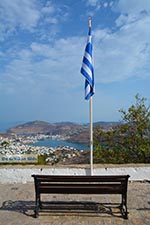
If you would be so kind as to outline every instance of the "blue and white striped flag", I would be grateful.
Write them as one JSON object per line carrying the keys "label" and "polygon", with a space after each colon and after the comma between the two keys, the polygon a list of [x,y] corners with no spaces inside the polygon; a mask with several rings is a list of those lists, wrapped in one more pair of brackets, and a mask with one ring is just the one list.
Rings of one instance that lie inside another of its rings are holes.
{"label": "blue and white striped flag", "polygon": [[81,68],[81,72],[82,74],[85,78],[85,99],[88,100],[89,100],[92,95],[93,95],[95,91],[93,90],[95,89],[94,86],[94,69],[93,65],[92,50],[92,43],[91,26],[91,21],[90,21],[88,37],[87,46],[86,44],[85,53],[83,59],[82,67]]}

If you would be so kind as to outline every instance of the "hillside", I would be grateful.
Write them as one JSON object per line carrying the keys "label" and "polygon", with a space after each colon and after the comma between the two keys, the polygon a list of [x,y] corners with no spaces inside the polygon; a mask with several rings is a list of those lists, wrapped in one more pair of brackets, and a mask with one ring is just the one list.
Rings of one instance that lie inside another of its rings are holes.
{"label": "hillside", "polygon": [[[70,136],[69,141],[79,143],[89,143],[89,135],[90,137],[89,130],[89,124],[80,124],[69,122],[50,123],[43,121],[31,121],[33,122],[29,122],[12,127],[7,130],[8,134],[26,135],[46,134],[53,135],[59,135]],[[94,122],[94,127],[99,126],[104,130],[107,130],[119,124],[116,122],[96,122],[95,124]]]}
{"label": "hillside", "polygon": [[26,135],[43,134],[60,135],[69,135],[81,132],[81,131],[85,130],[85,126],[82,125],[69,122],[54,123],[50,123],[43,121],[31,121],[33,122],[29,122],[10,128],[9,128],[7,132],[9,133],[13,133],[21,135]]}

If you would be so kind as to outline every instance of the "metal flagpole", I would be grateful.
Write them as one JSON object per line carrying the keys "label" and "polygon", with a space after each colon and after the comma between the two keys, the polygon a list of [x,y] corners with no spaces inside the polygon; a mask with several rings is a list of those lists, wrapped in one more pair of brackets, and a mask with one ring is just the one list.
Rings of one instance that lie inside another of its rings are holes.
{"label": "metal flagpole", "polygon": [[92,96],[94,93],[95,92],[94,87],[94,71],[92,53],[92,43],[91,26],[91,17],[89,17],[88,20],[88,26],[89,28],[87,46],[86,44],[85,53],[83,59],[83,61],[81,69],[81,73],[85,78],[85,99],[88,100],[89,100],[89,107],[90,125],[90,172],[92,176],[93,174],[93,132],[92,109]]}
{"label": "metal flagpole", "polygon": [[[92,103],[92,97],[91,95],[89,103],[90,109],[89,107],[90,117],[90,170],[92,176],[93,174],[93,118]],[[91,17],[89,17],[88,20],[88,26],[90,30],[91,27]]]}
{"label": "metal flagpole", "polygon": [[90,109],[90,171],[92,176],[93,174],[93,117],[92,102],[92,97],[91,95],[89,103],[90,107],[89,111]]}

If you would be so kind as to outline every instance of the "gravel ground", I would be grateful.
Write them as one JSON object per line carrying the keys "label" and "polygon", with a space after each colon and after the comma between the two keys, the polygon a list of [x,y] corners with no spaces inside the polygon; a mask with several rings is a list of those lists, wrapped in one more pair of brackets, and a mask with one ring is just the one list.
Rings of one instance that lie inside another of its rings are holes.
{"label": "gravel ground", "polygon": [[[128,203],[129,219],[125,220],[121,217],[120,213],[117,208],[112,207],[112,203],[115,203],[119,201],[119,197],[115,195],[106,195],[102,196],[94,195],[93,196],[89,195],[88,196],[84,195],[51,195],[45,196],[45,200],[58,201],[72,201],[77,203],[68,211],[63,208],[60,211],[60,204],[59,207],[59,211],[57,208],[53,208],[53,210],[48,212],[41,212],[39,217],[35,219],[33,216],[34,202],[34,185],[31,181],[31,183],[22,184],[18,183],[14,184],[0,184],[0,225],[100,225],[125,225],[129,224],[138,225],[150,225],[150,182],[130,182],[128,188]],[[97,207],[98,203],[108,203],[109,202],[111,207],[105,207],[100,204],[99,207],[99,212],[96,207]]]}

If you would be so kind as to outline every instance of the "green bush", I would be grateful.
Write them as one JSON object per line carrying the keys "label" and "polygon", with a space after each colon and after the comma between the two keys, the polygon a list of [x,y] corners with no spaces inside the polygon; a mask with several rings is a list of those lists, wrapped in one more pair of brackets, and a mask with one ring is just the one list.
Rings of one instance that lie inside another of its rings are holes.
{"label": "green bush", "polygon": [[47,164],[46,160],[47,156],[48,155],[38,155],[38,163],[36,164],[40,165],[44,165]]}

